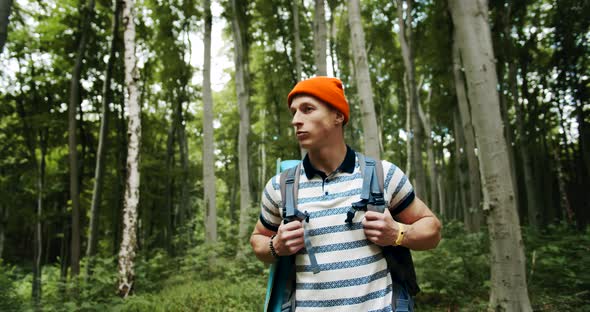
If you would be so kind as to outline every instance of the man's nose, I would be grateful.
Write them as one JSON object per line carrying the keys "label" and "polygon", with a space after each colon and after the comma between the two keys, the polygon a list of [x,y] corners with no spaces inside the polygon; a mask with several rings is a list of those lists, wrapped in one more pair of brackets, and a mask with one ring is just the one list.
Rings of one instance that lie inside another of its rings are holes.
{"label": "man's nose", "polygon": [[292,120],[292,126],[297,127],[297,126],[302,124],[300,116],[298,109],[293,115]]}

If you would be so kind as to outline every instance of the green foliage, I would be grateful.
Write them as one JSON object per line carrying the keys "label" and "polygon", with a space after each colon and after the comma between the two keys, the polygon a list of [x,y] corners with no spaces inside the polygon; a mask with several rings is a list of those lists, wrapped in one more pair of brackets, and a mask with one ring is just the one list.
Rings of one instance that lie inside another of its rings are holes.
{"label": "green foliage", "polygon": [[422,291],[417,298],[418,303],[429,305],[453,306],[463,302],[467,298],[485,298],[489,290],[489,243],[485,232],[475,233],[466,233],[462,223],[451,220],[443,229],[443,238],[436,249],[425,252],[413,252],[418,279]]}
{"label": "green foliage", "polygon": [[15,267],[4,264],[3,260],[0,258],[0,311],[17,311],[20,306],[21,306],[22,302],[17,293],[15,287]]}

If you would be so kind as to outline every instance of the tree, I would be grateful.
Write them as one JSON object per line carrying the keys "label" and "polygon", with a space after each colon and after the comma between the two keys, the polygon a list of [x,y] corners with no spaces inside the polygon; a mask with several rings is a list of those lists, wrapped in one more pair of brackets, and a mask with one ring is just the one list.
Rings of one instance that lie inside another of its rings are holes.
{"label": "tree", "polygon": [[0,0],[0,53],[2,53],[7,38],[9,18],[11,12],[12,0]]}
{"label": "tree", "polygon": [[102,92],[101,115],[101,120],[96,160],[95,175],[91,207],[88,242],[87,244],[86,257],[88,258],[87,271],[87,276],[92,275],[93,259],[96,253],[96,248],[98,240],[99,214],[103,187],[103,180],[105,168],[105,151],[107,142],[109,111],[109,104],[112,98],[111,82],[116,50],[117,50],[116,43],[118,39],[120,12],[121,8],[120,1],[115,1],[115,8],[113,16],[112,35],[110,44],[109,53]]}
{"label": "tree", "polygon": [[204,196],[204,209],[206,209],[205,227],[206,229],[206,242],[213,244],[217,243],[217,222],[216,199],[216,188],[215,167],[213,121],[214,117],[213,110],[213,103],[211,87],[211,34],[212,22],[211,5],[210,0],[205,0],[203,5],[205,14],[204,13],[205,24],[204,47],[203,84],[203,174]]}
{"label": "tree", "polygon": [[234,47],[235,80],[240,120],[239,124],[238,145],[238,150],[240,190],[240,211],[238,235],[238,257],[241,257],[245,239],[247,235],[249,211],[251,207],[251,201],[249,173],[248,139],[250,127],[249,98],[249,80],[248,49],[246,11],[246,3],[241,0],[231,0],[232,18],[232,23]]}
{"label": "tree", "polygon": [[398,35],[401,47],[405,70],[406,70],[405,82],[407,91],[406,96],[408,98],[409,110],[408,115],[412,117],[409,122],[411,126],[411,134],[409,134],[412,146],[411,155],[412,168],[415,172],[414,176],[415,181],[414,185],[416,192],[426,192],[425,174],[422,159],[422,150],[424,134],[419,115],[420,104],[418,98],[418,91],[416,79],[414,60],[415,56],[412,26],[413,21],[412,14],[412,6],[413,0],[406,1],[406,9],[404,14],[404,1],[398,0],[397,5],[399,31]]}
{"label": "tree", "polygon": [[[326,59],[327,47],[327,31],[325,15],[325,0],[315,0],[314,21],[314,54],[316,69],[316,75],[321,76],[327,76],[327,63]],[[292,1],[295,3],[298,1]]]}
{"label": "tree", "polygon": [[366,52],[365,45],[364,31],[362,26],[359,0],[350,0],[348,3],[348,12],[352,49],[355,69],[354,73],[361,104],[362,120],[363,129],[364,149],[365,154],[371,157],[380,158],[380,150],[379,135],[373,99],[373,93]]}
{"label": "tree", "polygon": [[468,171],[468,181],[469,179],[468,189],[469,199],[465,201],[465,205],[464,226],[470,231],[479,231],[481,223],[481,183],[480,172],[476,152],[475,139],[467,94],[465,88],[465,82],[460,55],[457,36],[457,31],[453,35],[452,58],[453,56],[453,70],[455,86],[459,115],[456,119],[460,123],[460,127],[454,128],[462,133],[460,134],[455,134],[464,137],[464,153],[467,159]]}
{"label": "tree", "polygon": [[459,49],[464,66],[468,88],[468,95],[472,110],[471,113],[478,147],[480,151],[480,168],[483,177],[484,197],[484,209],[489,210],[488,225],[491,249],[491,291],[489,307],[495,311],[532,311],[527,290],[524,250],[518,214],[514,197],[508,148],[502,132],[503,127],[498,93],[496,89],[497,81],[490,29],[489,30],[487,3],[483,0],[474,1],[450,0],[449,7],[457,34]]}
{"label": "tree", "polygon": [[90,30],[90,25],[94,10],[95,0],[90,0],[87,5],[81,7],[81,15],[83,19],[77,53],[70,86],[70,94],[68,110],[68,130],[69,144],[70,186],[70,195],[72,206],[72,219],[71,250],[71,274],[73,278],[79,274],[80,264],[80,240],[81,236],[80,225],[80,207],[78,159],[77,142],[77,119],[76,121],[77,108],[80,104],[81,97],[80,94],[80,81],[83,62]]}
{"label": "tree", "polygon": [[134,22],[135,14],[133,0],[125,0],[122,4],[123,8],[122,12],[124,31],[125,89],[125,99],[128,115],[128,130],[127,177],[124,200],[123,235],[119,255],[119,279],[118,294],[125,299],[133,290],[135,276],[134,271],[134,265],[137,241],[136,226],[138,213],[140,177],[139,169],[141,134],[141,108],[138,97],[137,83],[139,79],[139,74],[137,66],[136,47],[135,39],[136,35]]}

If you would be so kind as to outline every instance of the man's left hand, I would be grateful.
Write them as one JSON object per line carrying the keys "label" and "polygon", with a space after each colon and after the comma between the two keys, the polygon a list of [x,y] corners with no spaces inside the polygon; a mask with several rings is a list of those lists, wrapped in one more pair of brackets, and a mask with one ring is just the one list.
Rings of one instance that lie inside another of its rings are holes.
{"label": "man's left hand", "polygon": [[386,208],[383,214],[382,213],[371,211],[367,211],[363,220],[362,223],[366,237],[372,242],[380,246],[386,246],[393,245],[397,238],[399,231],[399,224],[392,218],[390,211]]}

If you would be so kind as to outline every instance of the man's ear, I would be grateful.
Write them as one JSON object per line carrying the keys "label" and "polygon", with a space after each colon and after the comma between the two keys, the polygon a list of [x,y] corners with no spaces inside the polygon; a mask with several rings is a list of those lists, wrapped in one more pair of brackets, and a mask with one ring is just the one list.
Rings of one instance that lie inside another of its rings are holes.
{"label": "man's ear", "polygon": [[337,110],[335,110],[336,114],[336,119],[334,120],[338,123],[343,124],[345,119],[343,113]]}

